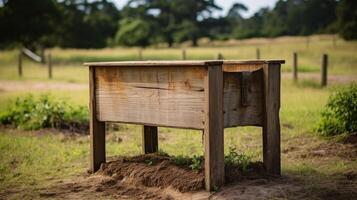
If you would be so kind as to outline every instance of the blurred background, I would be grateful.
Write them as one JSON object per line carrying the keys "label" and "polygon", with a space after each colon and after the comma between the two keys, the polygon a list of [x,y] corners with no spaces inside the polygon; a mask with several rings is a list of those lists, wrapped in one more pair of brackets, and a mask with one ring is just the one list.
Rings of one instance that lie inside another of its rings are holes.
{"label": "blurred background", "polygon": [[[298,180],[300,189],[297,196],[288,189],[276,189],[278,193],[285,190],[288,198],[327,199],[356,199],[357,155],[356,137],[357,125],[357,1],[352,0],[115,0],[0,0],[0,199],[41,198],[40,191],[53,182],[67,178],[72,179],[88,169],[89,144],[88,135],[88,68],[83,66],[83,62],[104,61],[151,60],[274,59],[287,60],[282,67],[281,97],[282,169],[284,176]],[[261,129],[256,127],[240,127],[225,129],[225,153],[229,155],[234,150],[244,163],[262,160],[262,144]],[[203,155],[201,131],[164,128],[159,127],[159,150],[170,155],[190,157]],[[107,156],[126,155],[137,155],[141,153],[141,126],[107,123]]]}

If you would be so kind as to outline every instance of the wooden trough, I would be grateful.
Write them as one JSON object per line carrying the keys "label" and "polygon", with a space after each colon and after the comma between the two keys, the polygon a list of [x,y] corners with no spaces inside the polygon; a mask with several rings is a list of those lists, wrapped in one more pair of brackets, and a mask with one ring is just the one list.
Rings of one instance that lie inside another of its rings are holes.
{"label": "wooden trough", "polygon": [[84,63],[89,66],[90,94],[90,108],[91,168],[93,172],[97,171],[102,163],[106,162],[105,149],[105,122],[116,122],[138,124],[143,125],[143,153],[152,153],[158,150],[158,127],[171,127],[203,130],[204,134],[205,180],[206,191],[224,185],[224,128],[240,126],[258,126],[263,127],[263,162],[268,173],[279,175],[281,170],[280,157],[280,124],[279,120],[280,98],[280,68],[284,61],[280,60],[226,61],[215,61],[151,61],[117,62]]}

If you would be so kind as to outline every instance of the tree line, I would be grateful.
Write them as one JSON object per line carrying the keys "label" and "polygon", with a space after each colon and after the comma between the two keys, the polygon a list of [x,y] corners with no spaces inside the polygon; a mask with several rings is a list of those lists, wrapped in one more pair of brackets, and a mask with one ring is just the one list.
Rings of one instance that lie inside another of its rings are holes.
{"label": "tree line", "polygon": [[32,48],[56,46],[66,48],[100,48],[119,45],[130,46],[139,46],[143,47],[160,43],[166,43],[169,47],[189,40],[193,46],[197,45],[198,39],[204,37],[214,40],[241,39],[256,37],[275,37],[285,35],[308,35],[320,33],[337,33],[346,40],[352,40],[357,39],[357,1],[349,0],[279,0],[272,9],[268,8],[262,8],[249,18],[245,18],[241,15],[249,9],[243,4],[238,2],[234,3],[225,16],[213,17],[212,13],[221,9],[214,0],[130,0],[120,11],[111,0],[0,0],[0,48],[9,48],[21,45]]}

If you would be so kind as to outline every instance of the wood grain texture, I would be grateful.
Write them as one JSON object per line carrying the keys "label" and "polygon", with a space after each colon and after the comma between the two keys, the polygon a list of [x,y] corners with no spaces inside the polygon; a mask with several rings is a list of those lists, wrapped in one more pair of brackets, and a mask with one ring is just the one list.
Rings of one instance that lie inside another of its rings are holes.
{"label": "wood grain texture", "polygon": [[227,63],[223,64],[223,71],[226,72],[251,72],[256,71],[260,69],[262,69],[265,64],[263,63],[242,64],[230,63]]}
{"label": "wood grain texture", "polygon": [[90,89],[89,87],[90,95],[90,103],[89,101],[90,107],[90,161],[91,165],[90,167],[92,172],[96,172],[100,167],[101,164],[106,162],[105,143],[105,122],[102,122],[98,121],[96,114],[96,94],[95,87],[96,83],[95,76],[95,68],[90,66],[89,71],[89,77]]}
{"label": "wood grain texture", "polygon": [[263,131],[263,161],[267,172],[276,175],[280,175],[281,171],[280,145],[280,121],[279,117],[280,103],[280,67],[278,64],[274,64],[274,66],[268,65],[264,67],[265,97],[265,111]]}
{"label": "wood grain texture", "polygon": [[224,183],[224,135],[223,112],[223,77],[222,66],[209,66],[208,69],[208,73],[205,79],[205,119],[204,138],[205,160],[205,184],[206,190],[211,191],[215,187],[220,188]]}
{"label": "wood grain texture", "polygon": [[180,127],[185,128],[200,129],[204,129],[204,77],[207,72],[205,68],[195,67],[188,67],[184,68],[174,67],[116,67],[106,68],[96,67],[96,80],[97,116],[100,121],[110,121],[134,123],[155,126]]}
{"label": "wood grain texture", "polygon": [[143,128],[142,137],[142,153],[144,154],[153,153],[158,151],[158,127],[154,126],[145,126],[144,124]]}
{"label": "wood grain texture", "polygon": [[[247,126],[262,126],[264,117],[263,116],[263,104],[264,100],[263,79],[263,70],[262,69],[252,72],[234,72],[224,73],[224,127]],[[242,80],[244,80],[244,84],[242,84]]]}

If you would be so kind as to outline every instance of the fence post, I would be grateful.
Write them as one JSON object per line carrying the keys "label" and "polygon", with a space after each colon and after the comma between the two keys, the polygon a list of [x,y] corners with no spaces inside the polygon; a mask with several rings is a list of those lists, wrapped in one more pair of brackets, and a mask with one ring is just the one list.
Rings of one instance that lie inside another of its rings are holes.
{"label": "fence post", "polygon": [[327,86],[327,74],[328,72],[327,73],[328,68],[327,70],[328,66],[328,56],[327,54],[323,54],[322,60],[321,71],[321,86],[323,87]]}
{"label": "fence post", "polygon": [[293,55],[293,80],[296,81],[298,80],[298,56],[296,52],[294,52]]}
{"label": "fence post", "polygon": [[51,52],[50,54],[49,52],[47,61],[48,63],[48,73],[49,79],[52,79],[52,63]]}
{"label": "fence post", "polygon": [[217,60],[223,60],[224,58],[222,54],[220,53],[218,53],[217,56]]}
{"label": "fence post", "polygon": [[333,38],[333,47],[336,47],[336,35],[334,35]]}
{"label": "fence post", "polygon": [[22,50],[20,49],[18,57],[18,73],[19,77],[22,77]]}
{"label": "fence post", "polygon": [[256,50],[256,59],[259,60],[260,58],[260,49],[258,47]]}
{"label": "fence post", "polygon": [[184,48],[182,51],[182,59],[185,60],[186,60],[186,50]]}
{"label": "fence post", "polygon": [[138,54],[140,62],[142,59],[143,61],[142,53],[142,49],[139,49]]}

